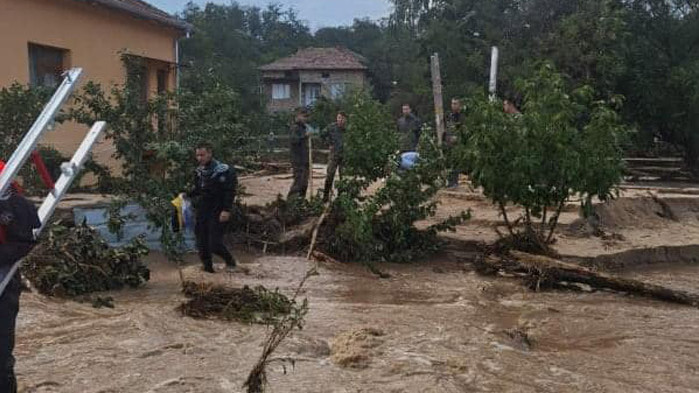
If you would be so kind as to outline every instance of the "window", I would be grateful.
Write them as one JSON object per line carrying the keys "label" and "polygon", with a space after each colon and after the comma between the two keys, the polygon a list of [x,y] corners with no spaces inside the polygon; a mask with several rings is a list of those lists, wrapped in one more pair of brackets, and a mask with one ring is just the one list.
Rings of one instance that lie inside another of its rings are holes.
{"label": "window", "polygon": [[56,88],[62,80],[62,75],[65,65],[66,50],[50,47],[33,44],[28,44],[29,57],[30,83],[33,86],[40,86],[52,88]]}
{"label": "window", "polygon": [[330,78],[330,73],[326,72],[322,72],[324,73],[321,73],[321,78],[326,79]]}
{"label": "window", "polygon": [[291,86],[288,84],[273,84],[272,89],[272,98],[276,100],[280,100],[289,99],[291,98]]}
{"label": "window", "polygon": [[346,92],[346,84],[342,83],[335,83],[330,85],[330,95],[332,99],[338,99],[343,97]]}
{"label": "window", "polygon": [[303,84],[304,102],[304,106],[313,106],[317,100],[321,95],[321,84],[312,83],[312,84]]}
{"label": "window", "polygon": [[170,71],[161,69],[157,71],[157,93],[160,94],[165,94],[168,90],[168,86],[169,72]]}

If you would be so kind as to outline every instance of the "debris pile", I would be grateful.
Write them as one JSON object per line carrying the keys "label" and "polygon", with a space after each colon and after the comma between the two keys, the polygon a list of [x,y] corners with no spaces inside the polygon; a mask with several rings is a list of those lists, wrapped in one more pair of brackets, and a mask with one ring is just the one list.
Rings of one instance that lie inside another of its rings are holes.
{"label": "debris pile", "polygon": [[67,227],[58,222],[51,226],[32,253],[26,258],[22,273],[40,293],[50,296],[71,297],[102,291],[120,289],[128,286],[134,288],[140,286],[150,280],[150,272],[141,259],[150,252],[142,239],[138,238],[122,248],[111,248],[99,234],[85,223],[74,227]]}
{"label": "debris pile", "polygon": [[292,311],[293,302],[276,290],[271,292],[262,286],[251,288],[247,286],[240,288],[233,288],[215,285],[208,283],[197,283],[188,281],[183,284],[183,292],[189,299],[177,308],[184,315],[194,318],[217,318],[229,321],[235,320],[246,323],[272,324]]}

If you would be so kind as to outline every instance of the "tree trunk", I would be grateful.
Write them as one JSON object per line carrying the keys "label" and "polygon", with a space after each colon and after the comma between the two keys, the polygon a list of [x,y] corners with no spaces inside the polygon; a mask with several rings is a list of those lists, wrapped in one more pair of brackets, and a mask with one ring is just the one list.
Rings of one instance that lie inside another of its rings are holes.
{"label": "tree trunk", "polygon": [[536,280],[533,286],[537,288],[541,286],[554,286],[563,287],[565,283],[582,283],[598,289],[608,289],[663,301],[687,305],[699,308],[699,295],[672,289],[665,287],[636,280],[622,278],[602,273],[596,272],[584,267],[547,257],[512,251],[510,257],[503,257],[487,256],[477,262],[480,271],[494,273],[501,271],[516,274],[528,279]]}

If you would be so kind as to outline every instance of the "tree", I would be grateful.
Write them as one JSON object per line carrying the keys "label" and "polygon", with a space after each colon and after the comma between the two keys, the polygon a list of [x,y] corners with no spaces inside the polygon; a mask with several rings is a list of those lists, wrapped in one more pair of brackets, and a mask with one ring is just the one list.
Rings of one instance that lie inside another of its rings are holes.
{"label": "tree", "polygon": [[[346,111],[350,114],[344,141],[344,165],[338,187],[338,195],[333,203],[330,217],[326,224],[322,244],[329,253],[343,260],[354,260],[367,263],[375,261],[409,261],[435,249],[440,245],[435,236],[441,231],[452,230],[454,226],[467,218],[466,213],[421,230],[414,225],[435,215],[438,202],[433,198],[444,182],[441,174],[444,169],[444,162],[430,132],[424,132],[420,148],[421,160],[417,167],[408,171],[397,171],[397,136],[393,121],[385,106],[372,99],[365,93],[358,93],[350,98]],[[375,187],[380,178],[384,183]]]}
{"label": "tree", "polygon": [[[470,101],[460,145],[455,155],[458,167],[467,167],[474,184],[483,188],[484,194],[498,206],[504,219],[511,238],[517,239],[531,250],[546,251],[552,240],[562,209],[570,198],[578,196],[587,205],[594,197],[604,200],[611,198],[622,177],[622,158],[621,141],[625,131],[616,112],[605,102],[595,100],[593,90],[586,85],[573,90],[567,87],[562,76],[549,64],[544,64],[533,77],[517,81],[517,87],[524,97],[523,113],[519,115],[505,114],[499,102],[491,102],[483,95]],[[511,204],[522,206],[521,218],[514,220],[508,216],[506,207]],[[516,224],[520,221],[524,224],[522,229]]]}

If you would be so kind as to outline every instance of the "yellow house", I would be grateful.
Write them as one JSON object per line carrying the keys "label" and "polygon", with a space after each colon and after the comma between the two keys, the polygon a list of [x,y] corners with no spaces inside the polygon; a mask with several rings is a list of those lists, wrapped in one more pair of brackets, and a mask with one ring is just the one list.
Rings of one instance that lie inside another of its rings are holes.
{"label": "yellow house", "polygon": [[[145,91],[152,95],[158,92],[175,89],[178,77],[178,40],[191,30],[188,24],[140,0],[0,0],[0,51],[3,55],[0,64],[0,87],[5,87],[14,82],[53,87],[59,83],[61,72],[72,67],[84,68],[82,82],[93,81],[102,84],[104,88],[125,82],[126,73],[120,54],[125,53],[145,58],[146,70]],[[86,133],[87,128],[74,124],[65,124],[49,134],[43,142],[52,145],[64,153],[72,154]],[[103,144],[95,149],[96,158],[102,162],[108,162],[112,149],[111,144]]]}

